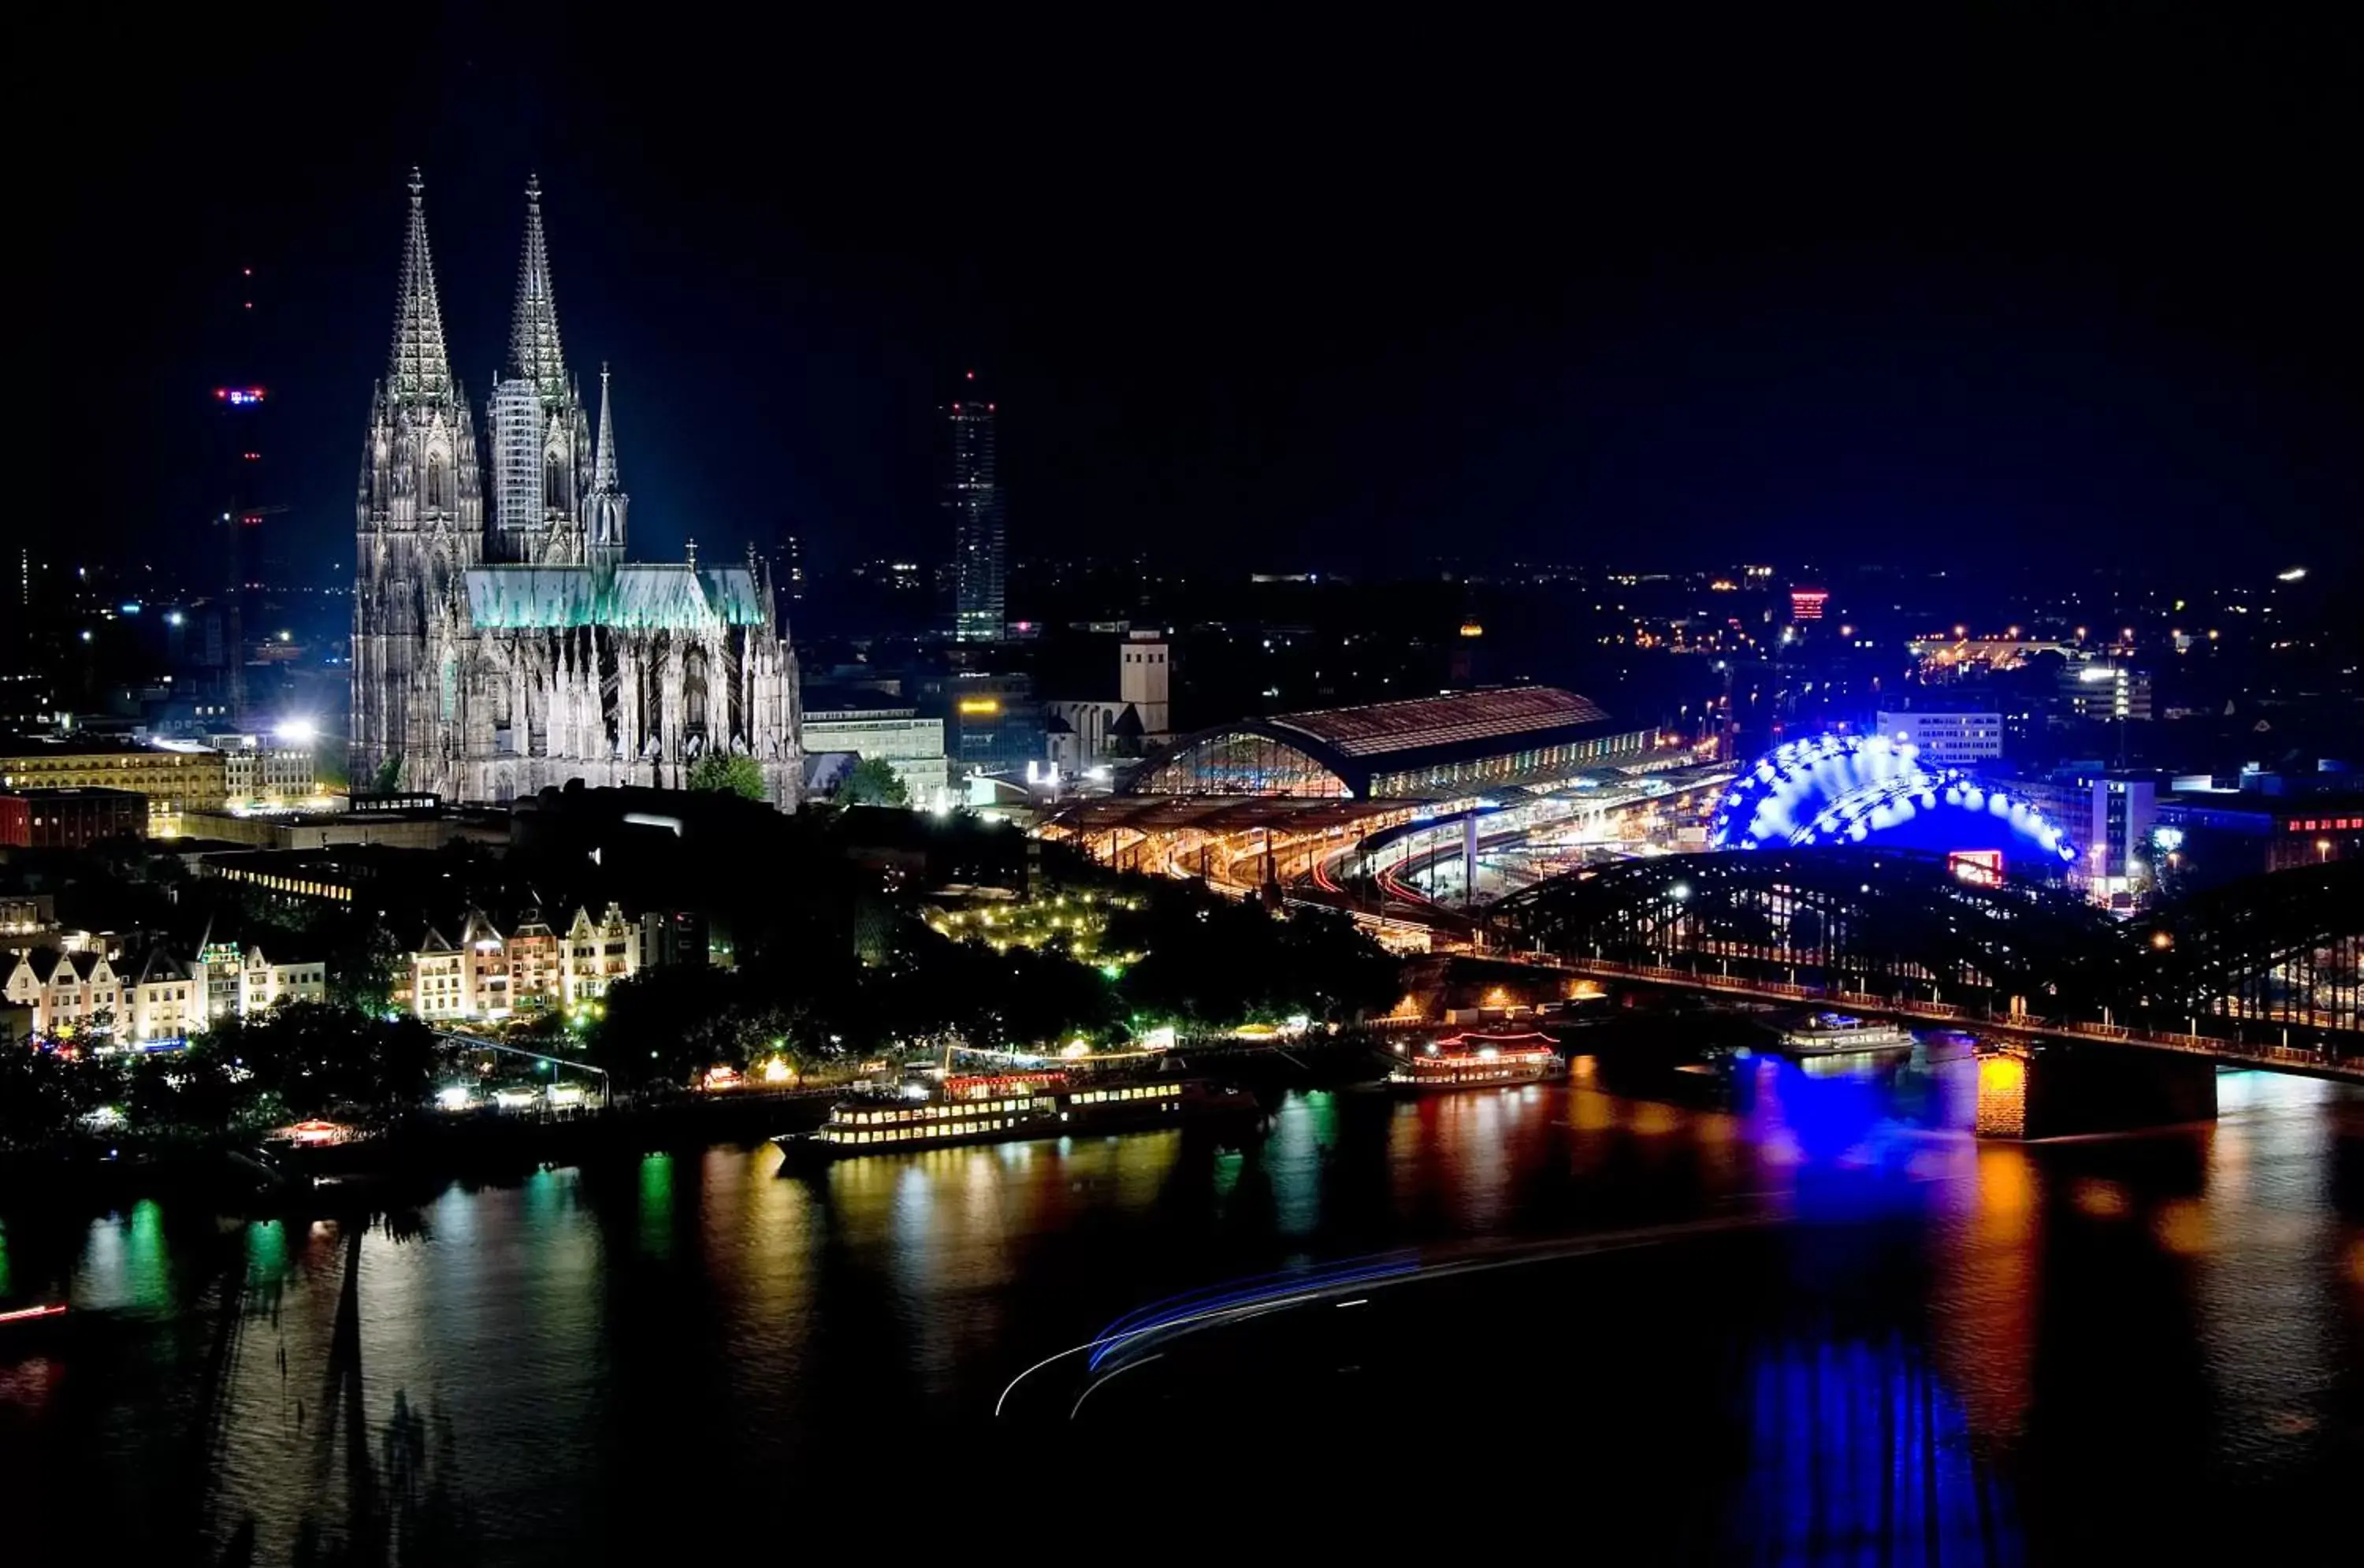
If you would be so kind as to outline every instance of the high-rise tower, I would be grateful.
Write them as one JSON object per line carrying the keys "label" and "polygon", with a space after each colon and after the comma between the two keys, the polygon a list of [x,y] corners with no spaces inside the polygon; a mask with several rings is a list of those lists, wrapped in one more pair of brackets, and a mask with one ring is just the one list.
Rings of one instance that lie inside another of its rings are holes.
{"label": "high-rise tower", "polygon": [[1005,628],[1005,531],[996,459],[996,405],[981,396],[972,371],[965,373],[959,395],[944,409],[949,433],[949,464],[942,503],[953,521],[955,608],[955,639],[961,641],[991,641],[1000,639]]}
{"label": "high-rise tower", "polygon": [[272,532],[288,508],[277,496],[271,392],[255,363],[257,281],[252,267],[241,267],[229,307],[229,382],[211,390],[217,425],[218,489],[209,538],[214,541],[219,595],[206,609],[205,645],[218,679],[217,692],[234,724],[244,725],[248,717],[245,629],[278,565]]}

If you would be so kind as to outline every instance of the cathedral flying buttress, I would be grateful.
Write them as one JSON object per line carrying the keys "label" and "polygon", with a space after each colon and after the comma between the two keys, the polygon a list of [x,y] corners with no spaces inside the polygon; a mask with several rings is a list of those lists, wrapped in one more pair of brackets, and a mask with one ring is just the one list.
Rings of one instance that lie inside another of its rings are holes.
{"label": "cathedral flying buttress", "polygon": [[563,357],[537,180],[529,183],[526,232],[507,358],[485,410],[490,462],[481,460],[473,412],[449,365],[418,175],[414,170],[388,374],[374,392],[358,499],[352,668],[352,787],[429,790],[454,800],[504,802],[568,780],[680,787],[698,759],[719,751],[753,759],[775,806],[795,808],[802,780],[796,660],[767,574],[751,550],[744,563],[700,567],[694,543],[682,562],[627,562],[629,499],[619,482],[610,373],[602,365],[596,432]]}

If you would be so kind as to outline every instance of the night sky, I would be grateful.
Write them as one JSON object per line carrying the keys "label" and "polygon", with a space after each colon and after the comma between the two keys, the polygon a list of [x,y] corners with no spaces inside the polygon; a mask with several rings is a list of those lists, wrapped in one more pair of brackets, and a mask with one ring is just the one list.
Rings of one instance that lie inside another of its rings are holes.
{"label": "night sky", "polygon": [[[1400,29],[1367,9],[1299,34],[1205,10],[1087,13],[1069,26],[1004,30],[1016,8],[976,10],[957,33],[913,17],[871,33],[794,13],[679,28],[648,6],[605,22],[546,8],[390,8],[267,24],[234,9],[68,35],[49,58],[74,106],[17,162],[46,254],[54,522],[98,525],[171,567],[209,509],[207,388],[253,378],[277,396],[294,533],[325,578],[350,574],[353,487],[371,381],[385,364],[409,165],[421,164],[454,363],[480,413],[505,344],[528,172],[541,174],[562,331],[587,396],[609,360],[638,555],[800,534],[821,566],[892,552],[942,560],[930,409],[974,365],[998,403],[1011,548],[1233,568],[1418,569],[1432,556],[1659,563],[1858,558],[1943,565],[2019,552],[2080,565],[2216,550],[2327,565],[2364,537],[2357,39],[2297,24],[1896,23],[1885,33],[1734,32],[1704,17],[1681,35]],[[259,271],[254,345],[226,337],[244,265]]]}

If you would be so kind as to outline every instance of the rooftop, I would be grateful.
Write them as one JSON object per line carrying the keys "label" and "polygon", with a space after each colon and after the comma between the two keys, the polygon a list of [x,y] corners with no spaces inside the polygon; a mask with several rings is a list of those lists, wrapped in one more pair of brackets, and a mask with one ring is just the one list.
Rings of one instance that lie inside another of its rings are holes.
{"label": "rooftop", "polygon": [[759,625],[764,618],[761,592],[752,573],[744,567],[699,568],[686,563],[628,563],[603,574],[589,567],[496,565],[470,568],[464,574],[472,623],[478,628],[560,628],[594,625],[636,628],[708,629],[721,625]]}
{"label": "rooftop", "polygon": [[0,758],[59,758],[83,756],[120,756],[164,754],[217,755],[213,748],[185,741],[146,740],[126,736],[81,733],[68,736],[16,733],[0,735]]}
{"label": "rooftop", "polygon": [[13,797],[39,803],[63,803],[77,800],[138,802],[141,810],[146,810],[147,795],[138,791],[90,786],[72,786],[50,788],[17,788],[0,792]]}
{"label": "rooftop", "polygon": [[1468,741],[1509,738],[1542,730],[1605,721],[1609,715],[1588,698],[1558,688],[1526,686],[1487,689],[1364,706],[1275,716],[1269,722],[1278,728],[1299,732],[1323,743],[1345,757],[1363,758],[1455,745]]}
{"label": "rooftop", "polygon": [[1290,832],[1320,832],[1409,817],[1414,803],[1399,800],[1370,801],[1259,795],[1149,795],[1089,796],[1063,804],[1050,817],[1051,824],[1082,837],[1119,829],[1161,832],[1187,829],[1220,834],[1266,828]]}

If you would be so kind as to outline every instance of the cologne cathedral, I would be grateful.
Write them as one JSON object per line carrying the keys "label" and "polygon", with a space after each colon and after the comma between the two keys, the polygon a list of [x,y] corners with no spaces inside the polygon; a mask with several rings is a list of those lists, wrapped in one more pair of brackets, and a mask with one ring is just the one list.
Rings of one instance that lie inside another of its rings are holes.
{"label": "cologne cathedral", "polygon": [[694,541],[680,562],[627,560],[627,496],[620,486],[608,374],[601,368],[597,432],[563,357],[537,181],[529,183],[524,243],[506,362],[483,414],[485,441],[448,358],[418,172],[413,171],[390,365],[374,394],[359,484],[351,671],[351,780],[354,790],[431,791],[451,801],[505,802],[565,782],[682,787],[698,759],[720,751],[753,759],[773,805],[793,810],[802,788],[797,666],[766,572],[756,562],[700,564]]}

